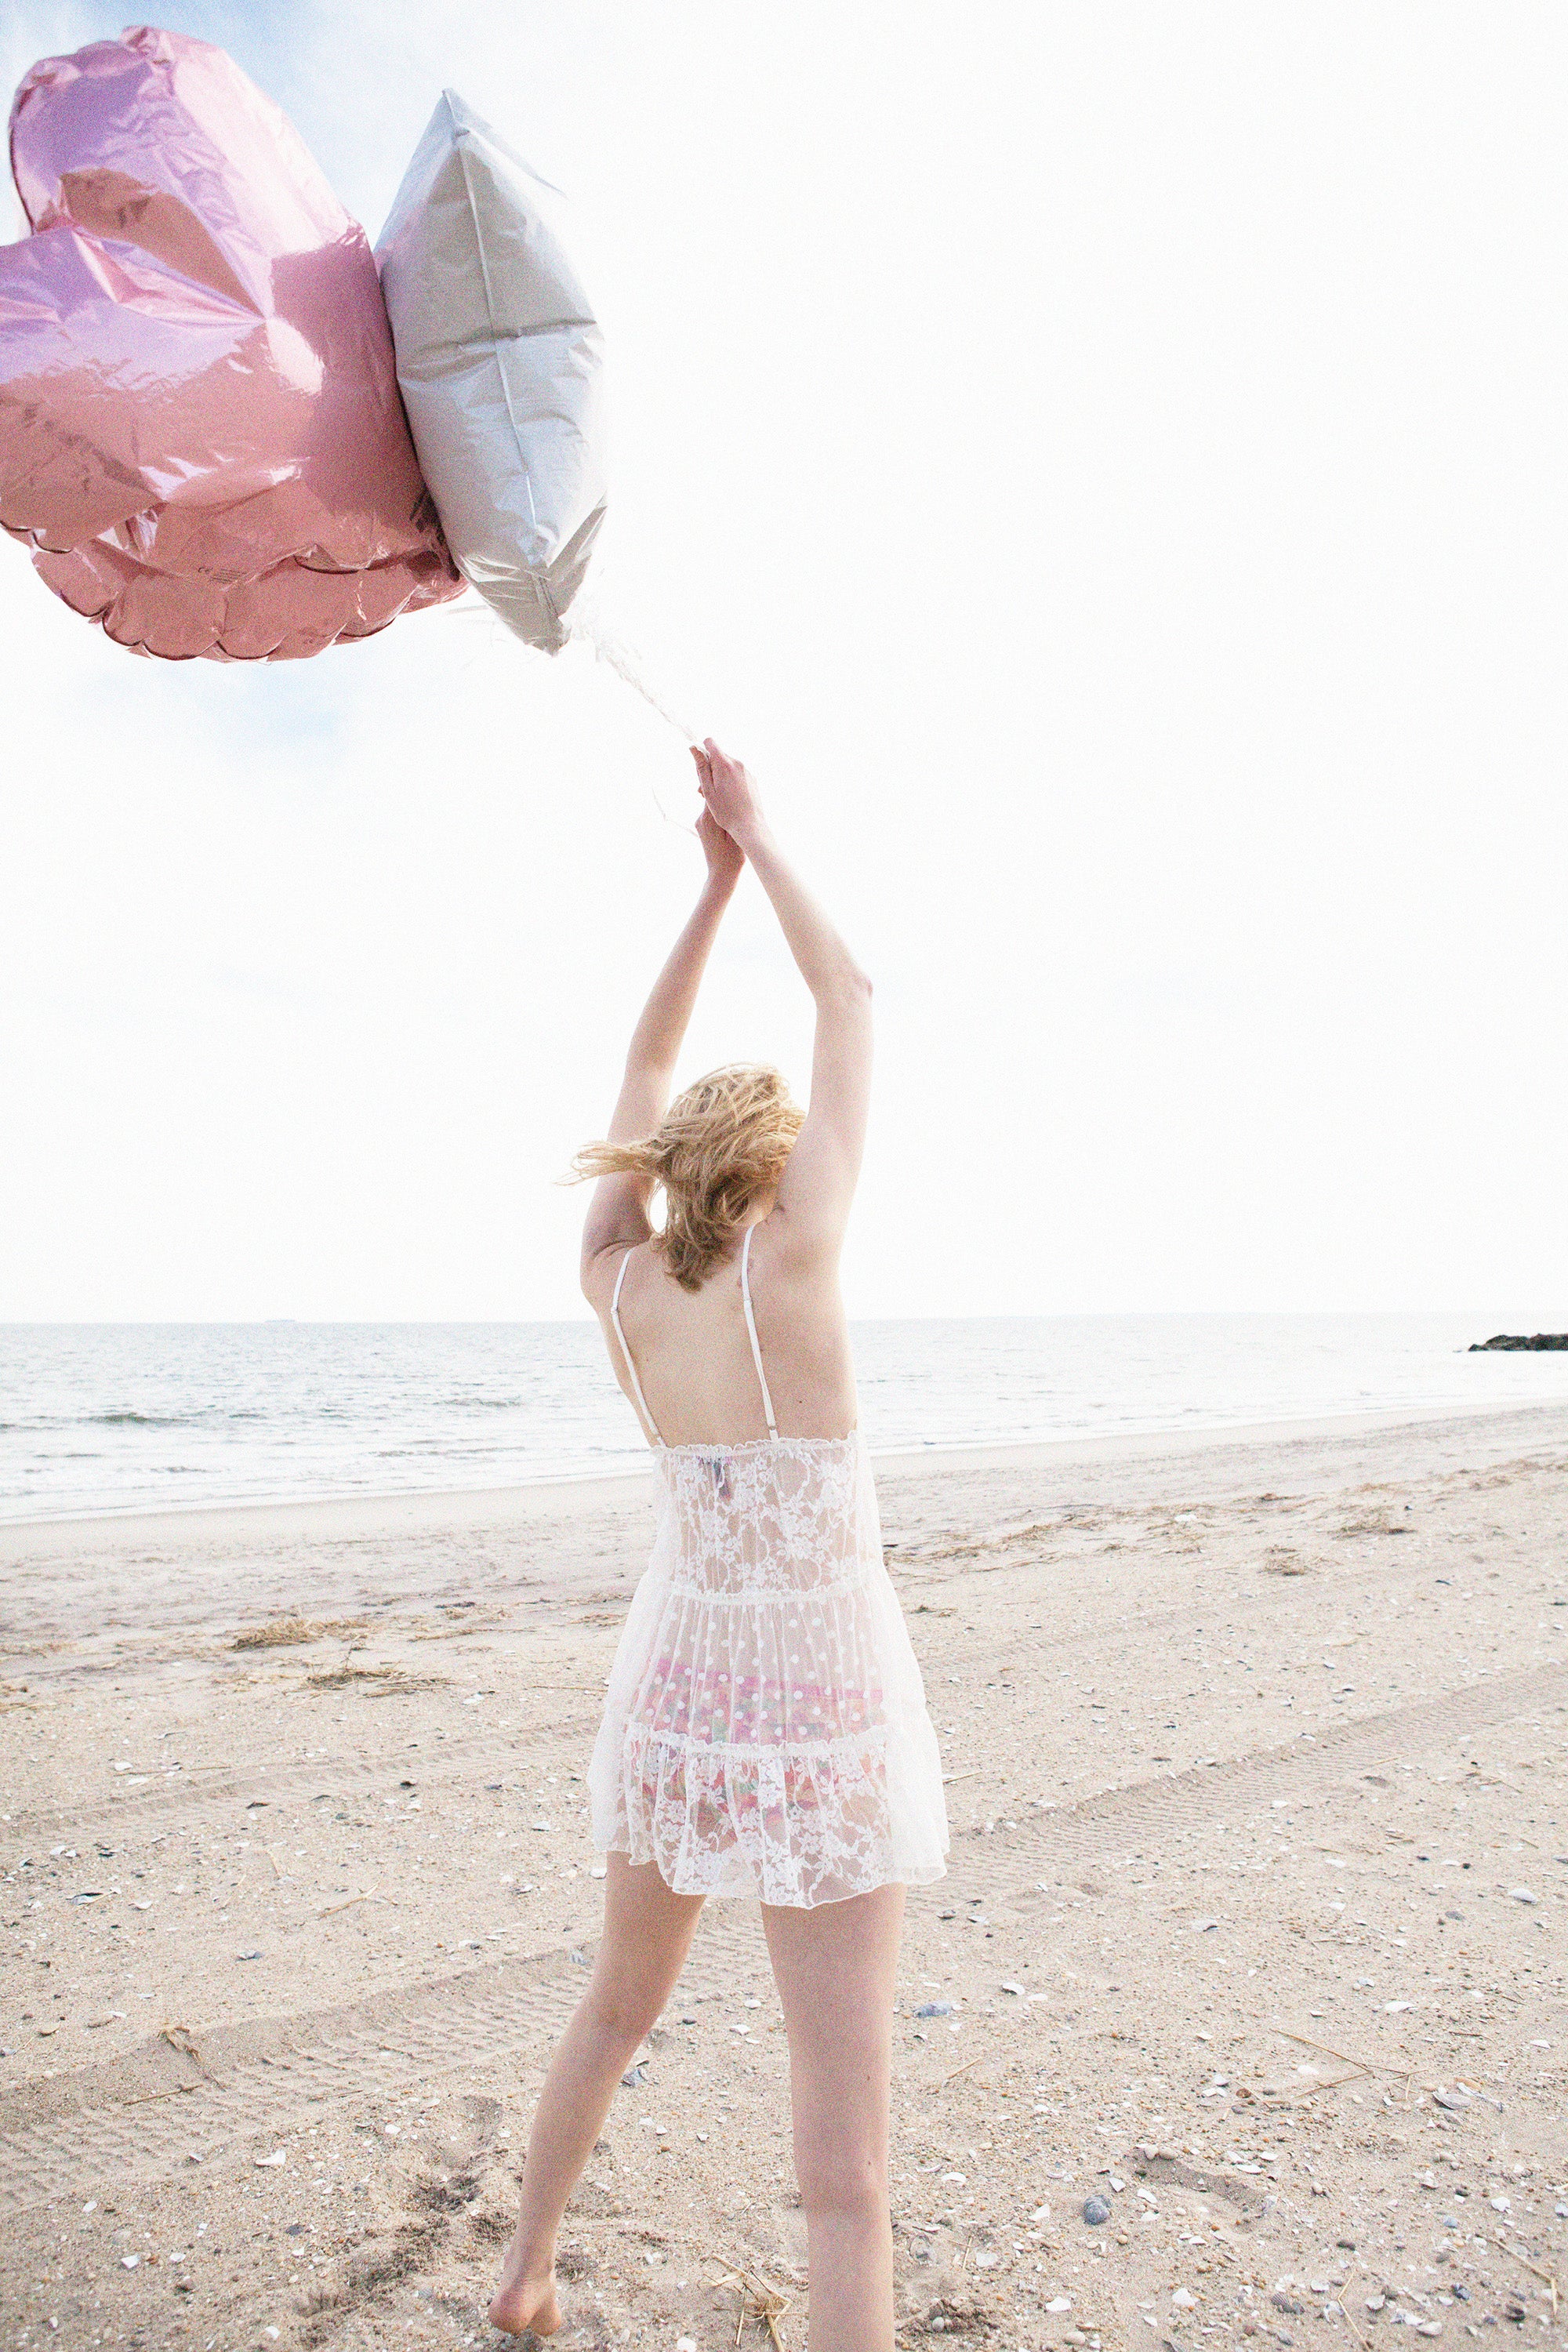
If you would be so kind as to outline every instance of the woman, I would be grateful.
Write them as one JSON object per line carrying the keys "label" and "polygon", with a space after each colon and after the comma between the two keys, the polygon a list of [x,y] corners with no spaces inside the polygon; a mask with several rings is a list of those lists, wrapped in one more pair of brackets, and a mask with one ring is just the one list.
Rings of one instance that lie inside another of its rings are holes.
{"label": "woman", "polygon": [[[502,2331],[550,2333],[561,2324],[552,2270],[556,2228],[626,2068],[672,1993],[708,1894],[757,1897],[789,2038],[795,2163],[807,2221],[812,2352],[878,2352],[894,2343],[888,2155],[890,2020],[905,1886],[941,1877],[948,1841],[939,1760],[915,1659],[882,1559],[875,1496],[862,1441],[837,1265],[862,1156],[871,1069],[870,985],[773,841],[747,773],[710,741],[698,759],[707,883],[635,1030],[609,1139],[580,1155],[578,1172],[597,1177],[583,1235],[582,1286],[599,1313],[616,1374],[654,1449],[659,1492],[655,1549],[623,1633],[590,1772],[595,1842],[607,1854],[605,1931],[591,1983],[546,2073],[522,2175],[522,2212],[489,2318]],[[715,1071],[669,1105],[673,1071],[720,919],[749,859],[816,1005],[812,1087],[804,1118],[775,1071],[749,1066]],[[665,1194],[661,1230],[647,1213],[656,1187]]]}

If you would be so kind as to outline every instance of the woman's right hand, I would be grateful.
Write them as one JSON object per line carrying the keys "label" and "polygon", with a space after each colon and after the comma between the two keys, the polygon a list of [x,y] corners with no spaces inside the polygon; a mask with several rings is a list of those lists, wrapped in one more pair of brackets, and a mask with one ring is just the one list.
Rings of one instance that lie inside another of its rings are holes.
{"label": "woman's right hand", "polygon": [[699,788],[708,810],[718,824],[744,848],[749,835],[762,829],[764,820],[754,785],[744,766],[725,755],[712,739],[707,739],[702,748],[691,747],[699,773]]}

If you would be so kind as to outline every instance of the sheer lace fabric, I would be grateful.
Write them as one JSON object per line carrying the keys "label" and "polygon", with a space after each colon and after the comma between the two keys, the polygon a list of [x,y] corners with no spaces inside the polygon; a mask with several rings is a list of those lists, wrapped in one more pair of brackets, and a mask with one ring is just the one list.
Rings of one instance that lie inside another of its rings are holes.
{"label": "sheer lace fabric", "polygon": [[834,1440],[774,1438],[731,1447],[678,1446],[655,1452],[659,1486],[655,1545],[621,1637],[589,1776],[595,1845],[657,1866],[676,1892],[751,1896],[798,1908],[847,1898],[890,1883],[925,1884],[943,1874],[948,1835],[938,1750],[903,1616],[884,1565],[870,1462],[858,1434]]}

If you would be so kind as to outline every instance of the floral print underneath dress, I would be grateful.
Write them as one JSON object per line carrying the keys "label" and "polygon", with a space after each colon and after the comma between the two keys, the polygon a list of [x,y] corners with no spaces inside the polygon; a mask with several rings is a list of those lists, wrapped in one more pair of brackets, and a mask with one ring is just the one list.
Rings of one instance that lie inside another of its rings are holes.
{"label": "floral print underneath dress", "polygon": [[655,1545],[618,1646],[589,1777],[595,1844],[651,1863],[676,1892],[745,1895],[796,1908],[847,1898],[890,1883],[925,1884],[944,1874],[948,1834],[938,1750],[907,1628],[882,1559],[879,1523],[868,1458],[858,1432],[843,1439],[771,1438],[736,1445],[659,1447],[653,1456],[660,1485]]}

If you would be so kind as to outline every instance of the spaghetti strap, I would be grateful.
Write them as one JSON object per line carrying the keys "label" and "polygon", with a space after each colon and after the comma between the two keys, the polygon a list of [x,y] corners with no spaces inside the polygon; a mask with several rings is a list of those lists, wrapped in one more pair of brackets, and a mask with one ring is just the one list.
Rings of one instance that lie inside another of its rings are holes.
{"label": "spaghetti strap", "polygon": [[744,1312],[766,1419],[769,1437],[776,1441],[778,1435],[773,1405],[762,1358],[752,1308],[749,1282],[749,1254],[754,1227],[748,1225],[743,1243],[741,1267],[741,1283]]}
{"label": "spaghetti strap", "polygon": [[635,1362],[626,1339],[618,1311],[621,1288],[631,1252],[629,1247],[623,1255],[613,1292],[611,1307],[611,1318],[628,1373],[640,1419],[655,1444],[662,1448],[664,1443],[648,1408]]}

